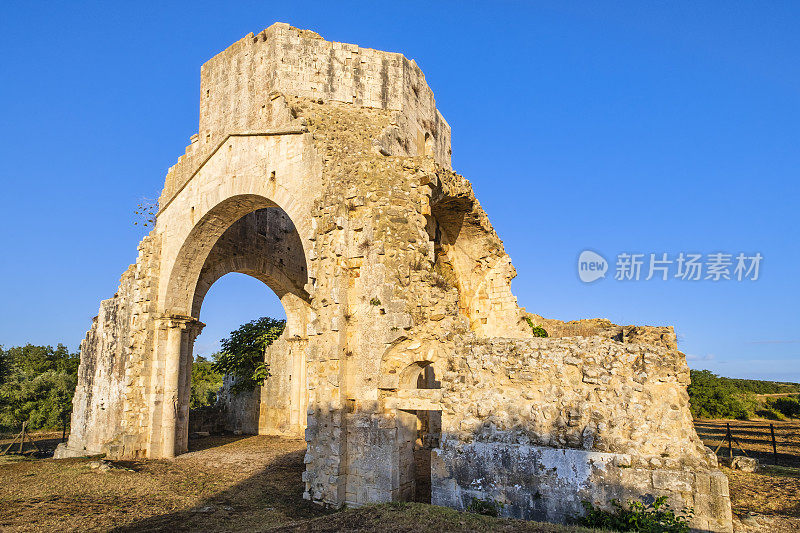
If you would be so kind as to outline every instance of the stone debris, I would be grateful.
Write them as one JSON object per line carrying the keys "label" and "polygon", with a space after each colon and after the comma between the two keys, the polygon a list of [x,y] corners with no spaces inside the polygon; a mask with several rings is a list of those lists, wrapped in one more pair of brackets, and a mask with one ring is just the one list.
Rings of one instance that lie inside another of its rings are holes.
{"label": "stone debris", "polygon": [[758,459],[754,458],[739,456],[734,456],[730,462],[730,468],[744,472],[756,472],[759,468],[759,463]]}

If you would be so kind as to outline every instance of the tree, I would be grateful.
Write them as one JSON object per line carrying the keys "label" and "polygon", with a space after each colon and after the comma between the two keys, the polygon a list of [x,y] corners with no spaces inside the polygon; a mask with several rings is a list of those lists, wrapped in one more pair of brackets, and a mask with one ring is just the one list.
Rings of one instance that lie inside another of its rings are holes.
{"label": "tree", "polygon": [[693,416],[700,418],[729,418],[746,419],[750,417],[755,409],[756,403],[753,393],[740,391],[731,381],[725,378],[721,378],[707,370],[691,370],[691,383],[687,389],[690,399],[690,409]]}
{"label": "tree", "polygon": [[52,428],[60,426],[71,411],[71,403],[77,381],[79,354],[70,353],[66,347],[60,344],[55,348],[51,346],[37,346],[28,344],[21,347],[13,347],[7,350],[0,349],[0,410],[0,425],[9,428],[18,428],[25,421],[31,429]]}
{"label": "tree", "polygon": [[267,317],[263,317],[240,326],[221,342],[222,350],[214,356],[214,370],[223,374],[232,376],[235,380],[230,392],[236,394],[246,391],[251,391],[257,386],[262,385],[269,376],[269,367],[264,358],[266,348],[281,335],[285,327],[285,320],[278,320]]}
{"label": "tree", "polygon": [[9,372],[9,364],[7,355],[5,350],[0,345],[0,386],[4,383],[7,376]]}
{"label": "tree", "polygon": [[217,400],[217,395],[223,384],[223,375],[214,369],[214,363],[201,356],[197,356],[192,366],[190,408],[197,409],[202,407],[214,405]]}

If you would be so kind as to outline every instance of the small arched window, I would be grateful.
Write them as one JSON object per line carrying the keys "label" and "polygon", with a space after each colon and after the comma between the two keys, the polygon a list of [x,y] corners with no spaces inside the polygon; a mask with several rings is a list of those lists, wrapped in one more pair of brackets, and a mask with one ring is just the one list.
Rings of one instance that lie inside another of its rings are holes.
{"label": "small arched window", "polygon": [[400,386],[405,389],[437,389],[441,388],[441,383],[436,379],[433,365],[427,361],[414,362],[406,368],[401,375]]}

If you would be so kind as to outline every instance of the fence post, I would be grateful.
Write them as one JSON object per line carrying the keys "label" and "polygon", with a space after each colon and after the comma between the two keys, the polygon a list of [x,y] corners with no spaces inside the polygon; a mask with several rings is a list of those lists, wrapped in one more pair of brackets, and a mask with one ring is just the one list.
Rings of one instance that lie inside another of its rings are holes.
{"label": "fence post", "polygon": [[778,460],[776,448],[776,442],[774,428],[774,424],[771,423],[770,426],[771,437],[773,450],[773,457],[774,463],[777,467],[778,463]]}
{"label": "fence post", "polygon": [[19,453],[21,454],[23,453],[23,449],[25,438],[25,434],[27,422],[26,421],[22,423],[21,438],[19,448]]}
{"label": "fence post", "polygon": [[726,437],[728,441],[728,446],[729,458],[731,459],[733,458],[732,445],[732,435],[730,426],[730,422],[726,423],[727,428],[727,432]]}

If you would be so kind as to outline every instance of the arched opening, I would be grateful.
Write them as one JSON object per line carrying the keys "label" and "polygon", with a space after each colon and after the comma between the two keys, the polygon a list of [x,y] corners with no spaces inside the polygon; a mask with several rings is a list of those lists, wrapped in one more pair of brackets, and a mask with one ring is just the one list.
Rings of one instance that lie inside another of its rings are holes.
{"label": "arched opening", "polygon": [[[431,467],[433,450],[438,448],[441,437],[441,411],[416,409],[412,410],[398,409],[397,416],[400,484],[399,491],[401,500],[431,503]],[[400,375],[400,389],[425,390],[441,388],[441,384],[436,378],[433,365],[428,361],[421,361],[410,364]]]}
{"label": "arched opening", "polygon": [[[267,348],[264,357],[270,368],[270,378],[248,398],[239,398],[232,408],[232,424],[235,429],[247,433],[299,436],[304,431],[306,406],[305,373],[306,324],[309,299],[305,289],[308,277],[304,247],[300,236],[292,220],[284,210],[262,197],[247,195],[231,198],[211,209],[194,227],[178,253],[171,273],[166,299],[170,313],[162,344],[165,357],[165,398],[160,435],[164,455],[168,457],[188,450],[189,416],[191,373],[195,341],[204,325],[199,321],[204,301],[215,282],[229,273],[245,274],[262,282],[277,296],[286,318],[286,326],[282,335]],[[184,329],[179,333],[173,333],[176,324]],[[170,383],[174,383],[175,392],[171,393]]]}
{"label": "arched opening", "polygon": [[[195,341],[193,348],[194,360],[190,366],[189,450],[208,445],[202,438],[221,434],[248,435],[257,434],[261,402],[260,386],[255,390],[236,393],[232,390],[233,380],[214,370],[212,366],[216,355],[222,349],[221,341],[246,324],[265,317],[284,322],[287,314],[276,294],[260,280],[245,274],[230,272],[215,282],[205,296],[199,317],[205,325],[201,334]],[[272,369],[277,374],[284,369]]]}

